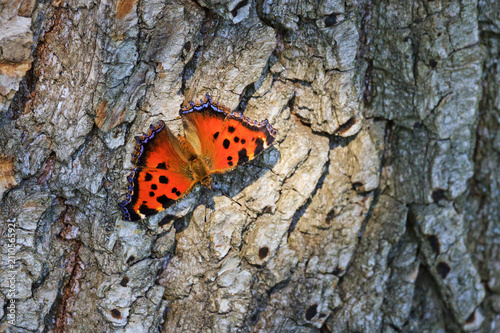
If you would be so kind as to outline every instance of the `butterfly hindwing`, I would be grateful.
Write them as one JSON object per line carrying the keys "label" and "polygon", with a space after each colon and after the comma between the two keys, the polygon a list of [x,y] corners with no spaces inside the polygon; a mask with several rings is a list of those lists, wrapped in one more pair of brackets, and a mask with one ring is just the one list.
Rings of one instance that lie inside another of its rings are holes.
{"label": "butterfly hindwing", "polygon": [[182,154],[177,139],[162,121],[151,127],[149,132],[141,137],[137,138],[137,144],[134,156],[134,163],[136,167],[129,177],[129,192],[126,200],[120,204],[124,215],[124,219],[135,221],[155,214],[170,206],[177,200],[189,192],[195,182],[189,169],[189,165]]}
{"label": "butterfly hindwing", "polygon": [[139,219],[153,215],[167,208],[177,201],[181,197],[188,193],[194,184],[194,181],[178,173],[160,169],[146,169],[138,169],[137,180],[134,186],[134,192],[131,203],[128,205],[140,218]]}

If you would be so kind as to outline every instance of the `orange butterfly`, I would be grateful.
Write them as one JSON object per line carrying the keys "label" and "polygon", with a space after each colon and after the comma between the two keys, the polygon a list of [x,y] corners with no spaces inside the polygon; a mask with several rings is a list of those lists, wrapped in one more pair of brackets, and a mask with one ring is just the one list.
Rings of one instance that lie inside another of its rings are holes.
{"label": "orange butterfly", "polygon": [[134,169],[128,177],[129,189],[126,200],[119,204],[123,212],[123,220],[136,221],[155,214],[165,209],[190,192],[193,186],[198,182],[210,189],[212,182],[210,175],[216,173],[224,173],[252,159],[266,149],[274,142],[277,132],[266,120],[261,122],[253,121],[239,113],[233,112],[224,106],[213,102],[208,93],[205,99],[196,104],[191,102],[179,111],[182,118],[185,136],[175,137],[162,120],[152,125],[147,134],[135,138],[137,143],[133,157]]}

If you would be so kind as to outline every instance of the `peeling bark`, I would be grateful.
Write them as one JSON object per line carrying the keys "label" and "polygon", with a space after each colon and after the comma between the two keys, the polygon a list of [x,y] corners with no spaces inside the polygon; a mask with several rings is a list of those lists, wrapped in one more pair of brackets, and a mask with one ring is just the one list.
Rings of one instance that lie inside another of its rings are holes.
{"label": "peeling bark", "polygon": [[[0,221],[2,256],[0,267],[0,330],[10,332],[417,332],[494,331],[500,324],[500,185],[500,73],[500,6],[494,0],[474,1],[266,1],[92,1],[68,0],[47,2],[26,0],[0,5]],[[144,132],[152,122],[163,119],[174,132],[182,128],[177,114],[182,101],[202,98],[208,91],[215,100],[256,120],[267,119],[279,131],[274,147],[231,173],[214,176],[213,192],[197,186],[190,194],[165,211],[139,223],[124,222],[117,204],[125,197],[135,135]],[[9,322],[10,280],[15,274],[15,324]],[[15,244],[15,265],[9,268],[9,244]],[[16,224],[14,241],[9,227]]]}

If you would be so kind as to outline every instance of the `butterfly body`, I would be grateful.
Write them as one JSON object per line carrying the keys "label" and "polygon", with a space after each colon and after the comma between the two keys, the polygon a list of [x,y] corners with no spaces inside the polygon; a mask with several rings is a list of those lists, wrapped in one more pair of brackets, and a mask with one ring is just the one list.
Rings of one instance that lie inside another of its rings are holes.
{"label": "butterfly body", "polygon": [[205,188],[211,189],[212,181],[210,177],[210,171],[203,159],[198,156],[188,159],[189,163],[189,169],[192,173],[192,177],[196,182],[200,182],[202,186],[207,187]]}
{"label": "butterfly body", "polygon": [[180,110],[185,135],[175,136],[162,121],[152,125],[147,133],[136,138],[137,143],[133,157],[134,169],[128,178],[129,188],[126,200],[120,203],[123,213],[123,219],[135,221],[153,215],[170,206],[189,192],[198,181],[204,187],[211,188],[211,174],[227,172],[252,159],[272,144],[278,132],[265,120],[261,122],[253,121],[216,103],[208,95],[199,103],[190,103]]}

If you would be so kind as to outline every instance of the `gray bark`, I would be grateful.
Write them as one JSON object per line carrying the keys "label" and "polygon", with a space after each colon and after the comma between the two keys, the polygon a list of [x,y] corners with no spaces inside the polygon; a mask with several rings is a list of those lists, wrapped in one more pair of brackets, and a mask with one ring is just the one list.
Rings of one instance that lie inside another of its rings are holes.
{"label": "gray bark", "polygon": [[[134,1],[26,0],[0,3],[0,205],[2,260],[0,264],[0,331],[12,332],[494,332],[500,325],[500,67],[500,6],[496,0],[338,1],[263,0],[247,1]],[[233,172],[214,176],[213,192],[200,187],[161,214],[137,223],[123,221],[117,203],[125,198],[135,135],[145,132],[151,123],[162,118],[174,132],[181,128],[177,113],[182,102],[202,98],[208,91],[214,99],[256,120],[268,119],[279,132],[274,147]],[[16,324],[9,323],[9,278],[15,274]],[[9,225],[16,224],[15,268],[8,266]]]}

